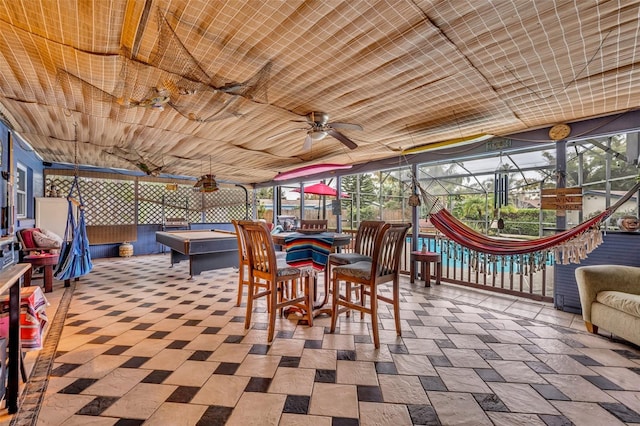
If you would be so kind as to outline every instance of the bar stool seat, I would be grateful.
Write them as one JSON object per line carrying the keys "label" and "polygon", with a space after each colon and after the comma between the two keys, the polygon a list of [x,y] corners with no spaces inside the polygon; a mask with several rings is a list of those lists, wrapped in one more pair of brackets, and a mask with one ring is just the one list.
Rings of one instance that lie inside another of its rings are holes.
{"label": "bar stool seat", "polygon": [[421,262],[421,277],[425,283],[425,287],[430,287],[431,276],[430,267],[431,262],[435,264],[435,275],[436,285],[441,284],[442,266],[440,253],[433,252],[413,251],[410,254],[410,282],[414,284],[416,276],[415,262]]}

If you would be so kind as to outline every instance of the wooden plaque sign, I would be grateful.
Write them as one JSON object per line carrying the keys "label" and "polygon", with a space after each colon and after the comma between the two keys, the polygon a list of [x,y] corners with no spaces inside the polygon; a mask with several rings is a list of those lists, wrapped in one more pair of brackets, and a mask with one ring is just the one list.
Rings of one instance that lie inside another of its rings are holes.
{"label": "wooden plaque sign", "polygon": [[577,187],[575,188],[567,188],[545,189],[541,190],[541,209],[558,210],[571,210],[582,211],[582,188]]}

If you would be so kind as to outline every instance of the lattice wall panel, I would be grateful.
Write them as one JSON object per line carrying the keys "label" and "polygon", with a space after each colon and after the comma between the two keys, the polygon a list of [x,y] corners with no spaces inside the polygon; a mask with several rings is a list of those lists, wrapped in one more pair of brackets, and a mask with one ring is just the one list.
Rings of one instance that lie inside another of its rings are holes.
{"label": "lattice wall panel", "polygon": [[138,218],[138,224],[161,224],[166,220],[174,220],[178,219],[186,221],[190,221],[195,216],[199,222],[199,214],[189,214],[190,209],[193,209],[193,203],[190,199],[192,191],[192,184],[177,184],[177,190],[169,190],[166,183],[140,181],[138,188],[139,193]]}
{"label": "lattice wall panel", "polygon": [[233,219],[244,219],[246,213],[247,217],[251,217],[251,206],[247,206],[244,190],[237,188],[226,188],[222,187],[217,191],[213,193],[202,193],[202,199],[204,218],[204,222],[228,222]]}
{"label": "lattice wall panel", "polygon": [[[87,225],[119,225],[136,223],[135,208],[135,182],[130,180],[122,180],[85,177],[79,177],[79,184],[80,190],[85,206],[85,219]],[[52,184],[57,186],[60,195],[65,196],[69,193],[73,180],[73,176],[61,176],[48,176],[45,182],[46,188],[51,188]],[[72,196],[77,197],[77,192]]]}
{"label": "lattice wall panel", "polygon": [[[162,224],[166,221],[179,219],[188,222],[228,222],[234,219],[242,219],[252,216],[252,207],[247,205],[246,193],[243,188],[224,184],[215,193],[201,193],[194,189],[192,181],[173,181],[166,179],[128,176],[119,178],[114,174],[84,172],[88,175],[79,178],[79,184],[86,206],[85,215],[88,226],[105,225]],[[73,176],[64,174],[70,171],[50,170],[45,172],[45,184],[48,189],[54,184],[62,197],[67,195],[73,181]],[[249,191],[249,198],[254,195]]]}
{"label": "lattice wall panel", "polygon": [[162,223],[162,209],[157,207],[162,203],[162,198],[165,191],[165,184],[153,182],[146,182],[138,187],[138,224],[153,224]]}

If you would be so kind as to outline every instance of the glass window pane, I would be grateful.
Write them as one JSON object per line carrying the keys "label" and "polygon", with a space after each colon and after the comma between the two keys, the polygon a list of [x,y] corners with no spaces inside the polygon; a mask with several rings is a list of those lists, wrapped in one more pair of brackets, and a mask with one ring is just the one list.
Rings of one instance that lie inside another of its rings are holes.
{"label": "glass window pane", "polygon": [[16,185],[17,190],[22,191],[26,191],[26,170],[21,168],[17,168]]}
{"label": "glass window pane", "polygon": [[26,217],[26,195],[23,193],[17,193],[16,212],[17,216],[20,217]]}

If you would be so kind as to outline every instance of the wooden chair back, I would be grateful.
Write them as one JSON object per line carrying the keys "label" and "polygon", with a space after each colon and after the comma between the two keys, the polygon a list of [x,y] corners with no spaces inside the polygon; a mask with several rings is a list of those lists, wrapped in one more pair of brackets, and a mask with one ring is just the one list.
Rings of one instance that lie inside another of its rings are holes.
{"label": "wooden chair back", "polygon": [[324,220],[318,219],[320,220],[301,220],[300,225],[300,229],[311,230],[326,230],[328,225],[328,220]]}
{"label": "wooden chair back", "polygon": [[359,226],[356,235],[354,248],[354,252],[363,255],[372,257],[373,255],[376,244],[376,239],[381,229],[385,225],[385,221],[378,221],[370,220],[368,221],[362,221]]}
{"label": "wooden chair back", "polygon": [[239,259],[238,264],[239,268],[238,275],[239,273],[238,282],[238,293],[236,306],[241,306],[243,290],[244,286],[249,284],[248,275],[249,262],[246,244],[242,230],[241,230],[237,220],[232,220],[236,235],[238,244],[238,257]]}
{"label": "wooden chair back", "polygon": [[231,220],[234,227],[238,243],[238,247],[239,259],[240,262],[246,262],[248,257],[247,254],[247,250],[245,241],[243,233],[238,224],[238,220]]}
{"label": "wooden chair back", "polygon": [[379,283],[389,281],[398,277],[402,251],[406,244],[406,236],[412,224],[407,223],[402,223],[400,224],[385,224],[380,230],[376,239],[372,261],[372,279],[374,279]]}
{"label": "wooden chair back", "polygon": [[248,260],[252,273],[258,278],[270,280],[274,280],[277,272],[277,263],[274,244],[266,223],[262,222],[246,221],[239,221],[238,223],[243,232],[243,236],[245,241]]}

